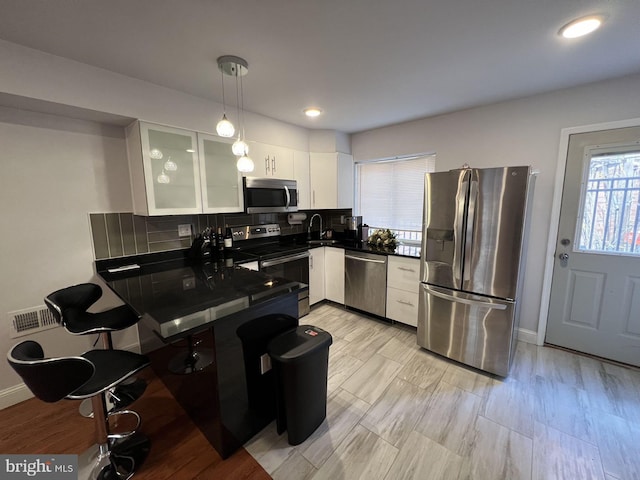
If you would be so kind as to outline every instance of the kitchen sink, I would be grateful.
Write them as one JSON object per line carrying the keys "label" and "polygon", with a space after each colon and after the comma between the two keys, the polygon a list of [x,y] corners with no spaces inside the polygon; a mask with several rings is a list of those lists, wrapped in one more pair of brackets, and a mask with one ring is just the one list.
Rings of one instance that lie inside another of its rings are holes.
{"label": "kitchen sink", "polygon": [[327,239],[317,239],[315,240],[307,240],[307,244],[310,245],[316,245],[321,246],[334,245],[340,243],[340,241],[339,240]]}

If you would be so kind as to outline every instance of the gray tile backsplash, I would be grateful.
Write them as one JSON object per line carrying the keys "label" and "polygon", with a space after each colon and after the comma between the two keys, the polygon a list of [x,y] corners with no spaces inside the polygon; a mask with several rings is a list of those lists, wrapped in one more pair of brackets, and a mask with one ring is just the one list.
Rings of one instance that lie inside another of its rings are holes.
{"label": "gray tile backsplash", "polygon": [[[276,223],[280,225],[282,235],[290,235],[306,232],[309,219],[315,211],[306,211],[308,218],[300,225],[288,225],[287,214],[270,213],[264,214],[245,214],[239,213],[221,214],[185,215],[150,217],[137,216],[131,213],[89,213],[95,259],[99,260],[139,254],[184,249],[190,247],[194,233],[203,231],[207,226],[224,229],[225,225],[234,226]],[[344,229],[340,222],[341,216],[351,215],[351,209],[321,210],[324,228],[332,228],[339,231]],[[178,225],[190,224],[192,228],[192,237],[178,237]]]}

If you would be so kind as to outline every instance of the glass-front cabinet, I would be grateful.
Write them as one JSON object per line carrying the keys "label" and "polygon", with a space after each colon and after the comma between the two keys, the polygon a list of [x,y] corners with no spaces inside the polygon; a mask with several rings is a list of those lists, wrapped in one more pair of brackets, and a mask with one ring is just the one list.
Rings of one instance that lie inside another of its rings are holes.
{"label": "glass-front cabinet", "polygon": [[242,177],[236,166],[237,159],[231,150],[231,142],[225,142],[214,136],[198,133],[198,142],[200,158],[203,213],[214,213],[237,212],[243,211]]}
{"label": "glass-front cabinet", "polygon": [[229,212],[243,211],[241,175],[236,170],[236,160],[231,150],[231,145],[214,136],[137,121],[127,128],[127,143],[134,209],[135,214],[145,216]]}

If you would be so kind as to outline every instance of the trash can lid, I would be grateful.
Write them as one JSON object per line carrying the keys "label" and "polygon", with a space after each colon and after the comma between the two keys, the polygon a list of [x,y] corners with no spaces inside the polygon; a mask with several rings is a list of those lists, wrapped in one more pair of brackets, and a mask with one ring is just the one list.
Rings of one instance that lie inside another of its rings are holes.
{"label": "trash can lid", "polygon": [[332,336],[321,328],[309,325],[302,325],[281,334],[271,340],[268,346],[268,352],[270,356],[279,361],[284,363],[294,361],[323,348],[328,348],[332,343]]}

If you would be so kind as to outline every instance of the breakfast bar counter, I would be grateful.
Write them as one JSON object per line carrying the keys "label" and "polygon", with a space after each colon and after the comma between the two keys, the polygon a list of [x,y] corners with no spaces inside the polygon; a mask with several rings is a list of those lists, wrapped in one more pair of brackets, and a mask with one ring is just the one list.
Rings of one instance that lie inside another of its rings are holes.
{"label": "breakfast bar counter", "polygon": [[141,316],[138,326],[141,351],[150,357],[152,367],[201,431],[222,457],[226,458],[276,417],[272,377],[273,372],[263,368],[267,342],[278,333],[298,325],[298,297],[307,294],[308,285],[233,266],[231,260],[205,263],[178,257],[146,262],[142,255],[125,265],[109,262],[96,262],[97,273],[117,295]]}

